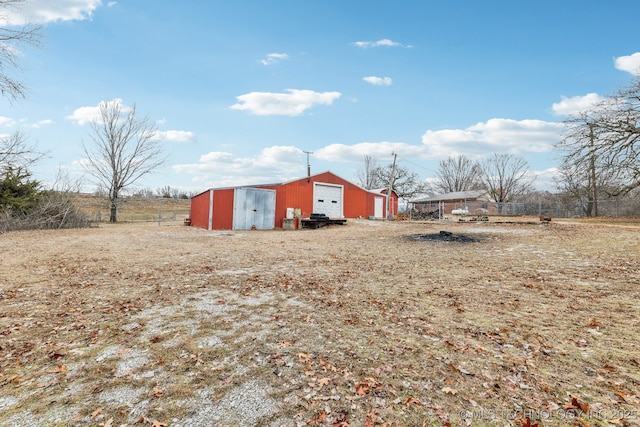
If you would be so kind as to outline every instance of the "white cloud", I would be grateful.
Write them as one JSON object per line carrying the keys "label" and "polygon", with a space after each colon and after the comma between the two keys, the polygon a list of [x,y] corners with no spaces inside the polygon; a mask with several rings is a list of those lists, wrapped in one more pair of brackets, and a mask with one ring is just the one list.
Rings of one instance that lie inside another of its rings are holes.
{"label": "white cloud", "polygon": [[583,96],[577,96],[568,98],[563,96],[561,101],[552,105],[552,111],[558,115],[568,115],[588,110],[604,99],[596,93],[590,93]]}
{"label": "white cloud", "polygon": [[[407,159],[426,162],[461,154],[477,159],[496,153],[507,153],[521,155],[526,158],[527,153],[540,154],[552,151],[564,128],[561,123],[531,120],[491,119],[463,129],[449,129],[425,132],[422,137],[422,143],[411,143],[387,141],[371,142],[364,142],[353,144],[332,144],[313,150],[313,158],[321,162],[361,164],[365,155],[373,155],[383,163],[390,162],[395,151],[400,159]],[[219,187],[283,182],[301,177],[305,173],[306,159],[302,149],[292,146],[274,146],[265,148],[255,156],[239,156],[233,153],[224,151],[213,151],[202,155],[198,161],[191,164],[180,164],[172,166],[175,172],[192,176],[194,184],[200,187]],[[549,175],[552,171],[535,172],[540,175]]]}
{"label": "white cloud", "polygon": [[305,167],[303,151],[293,146],[273,146],[264,148],[259,155],[252,157],[236,157],[233,153],[216,151],[207,153],[201,156],[197,163],[173,165],[173,170],[178,173],[194,175],[194,182],[199,182],[210,187],[217,187],[274,183],[274,178],[278,183],[298,177]]}
{"label": "white cloud", "polygon": [[49,126],[54,124],[54,121],[50,119],[43,119],[45,120],[41,120],[30,125],[33,128],[40,128],[45,126]]}
{"label": "white cloud", "polygon": [[282,60],[285,60],[289,58],[288,54],[284,53],[269,53],[265,58],[260,61],[263,65],[267,66],[272,65]]}
{"label": "white cloud", "polygon": [[295,116],[300,115],[306,110],[312,107],[316,104],[326,105],[330,105],[342,95],[338,92],[317,92],[309,90],[287,89],[285,93],[253,92],[238,96],[239,102],[229,107],[238,110],[245,110],[257,115],[276,115]]}
{"label": "white cloud", "polygon": [[103,102],[110,104],[116,104],[120,105],[121,111],[124,113],[130,112],[131,108],[123,105],[123,102],[121,98],[116,98],[111,101],[103,101],[100,103],[96,106],[91,106],[81,107],[77,109],[70,115],[64,118],[73,121],[78,125],[82,126],[83,125],[100,119],[100,104]]}
{"label": "white cloud", "polygon": [[373,85],[382,86],[390,86],[392,83],[392,78],[388,77],[366,76],[368,77],[363,77],[364,81]]}
{"label": "white cloud", "polygon": [[412,145],[400,142],[393,142],[383,141],[381,142],[363,142],[352,145],[340,144],[332,144],[318,150],[314,150],[314,158],[331,162],[362,162],[364,155],[372,155],[377,158],[391,158],[392,153],[396,152],[399,156],[409,158],[425,158],[423,154],[425,150],[421,145]]}
{"label": "white cloud", "polygon": [[422,144],[415,145],[402,142],[365,142],[352,145],[340,144],[332,144],[322,148],[314,150],[314,157],[323,160],[333,162],[362,162],[364,155],[372,155],[380,159],[391,158],[391,152],[398,153],[400,158],[430,160],[463,154],[473,158],[479,158],[494,153],[541,153],[551,151],[555,143],[559,140],[563,125],[559,123],[531,120],[491,119],[486,122],[479,123],[464,129],[449,129],[425,132],[422,137]]}
{"label": "white cloud", "polygon": [[10,127],[15,125],[15,120],[8,117],[0,116],[0,127]]}
{"label": "white cloud", "polygon": [[192,142],[196,139],[194,133],[190,131],[169,130],[165,131],[158,131],[157,135],[160,139],[173,142],[186,143]]}
{"label": "white cloud", "polygon": [[40,24],[45,24],[50,22],[80,20],[91,19],[93,12],[102,4],[101,0],[30,0],[14,8],[8,8],[5,12],[8,19],[11,24],[20,25],[27,23]]}
{"label": "white cloud", "polygon": [[629,73],[640,77],[640,52],[636,52],[631,55],[627,56],[622,56],[615,59],[615,68]]}
{"label": "white cloud", "polygon": [[541,153],[551,151],[558,140],[564,127],[561,123],[549,122],[538,120],[525,120],[501,119],[497,118],[482,122],[464,129],[460,129],[433,131],[429,130],[423,134],[422,139],[427,157],[432,158],[447,157],[453,155],[466,155],[470,157],[480,157],[493,153]]}
{"label": "white cloud", "polygon": [[401,43],[395,42],[389,39],[381,39],[377,41],[359,41],[352,43],[355,46],[360,48],[383,47],[412,47],[410,46],[405,46]]}

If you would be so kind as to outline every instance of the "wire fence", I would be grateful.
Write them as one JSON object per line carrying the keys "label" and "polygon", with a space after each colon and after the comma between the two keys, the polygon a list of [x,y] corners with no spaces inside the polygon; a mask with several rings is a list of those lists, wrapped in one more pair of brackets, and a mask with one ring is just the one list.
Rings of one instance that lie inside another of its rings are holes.
{"label": "wire fence", "polygon": [[535,200],[500,203],[481,201],[465,201],[443,202],[417,203],[410,207],[410,215],[412,219],[439,218],[452,215],[469,216],[491,215],[508,216],[539,216],[561,218],[572,218],[594,216],[623,217],[628,216],[640,216],[640,200],[636,198],[612,198],[599,200],[594,202],[586,199],[558,200]]}
{"label": "wire fence", "polygon": [[[127,197],[119,200],[117,211],[117,222],[149,222],[168,223],[178,221],[182,221],[189,216],[190,206],[190,200],[179,200],[164,198],[149,198]],[[76,205],[89,216],[91,220],[100,223],[108,222],[110,218],[110,203],[106,198],[81,195],[76,198]]]}

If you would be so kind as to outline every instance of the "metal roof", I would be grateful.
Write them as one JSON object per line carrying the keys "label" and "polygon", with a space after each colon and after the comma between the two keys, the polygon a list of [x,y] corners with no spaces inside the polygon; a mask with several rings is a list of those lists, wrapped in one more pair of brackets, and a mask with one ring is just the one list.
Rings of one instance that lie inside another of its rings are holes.
{"label": "metal roof", "polygon": [[483,189],[481,190],[471,190],[467,191],[453,192],[412,200],[411,203],[416,203],[433,202],[440,201],[463,200],[467,199],[472,200],[477,199],[483,196],[487,195],[488,191]]}

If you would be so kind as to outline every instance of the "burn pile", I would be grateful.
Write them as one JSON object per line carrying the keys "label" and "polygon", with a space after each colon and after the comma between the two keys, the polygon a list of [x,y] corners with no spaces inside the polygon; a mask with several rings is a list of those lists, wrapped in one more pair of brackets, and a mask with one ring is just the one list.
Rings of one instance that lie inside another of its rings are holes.
{"label": "burn pile", "polygon": [[452,242],[456,242],[469,243],[478,242],[479,239],[461,234],[455,234],[451,232],[442,230],[438,233],[424,234],[418,234],[409,236],[412,240],[421,241],[431,241]]}

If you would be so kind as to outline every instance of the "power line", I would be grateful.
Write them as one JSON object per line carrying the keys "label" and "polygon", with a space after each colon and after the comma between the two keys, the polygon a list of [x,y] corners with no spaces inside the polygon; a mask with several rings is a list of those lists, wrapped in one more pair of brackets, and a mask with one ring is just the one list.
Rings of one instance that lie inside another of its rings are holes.
{"label": "power line", "polygon": [[430,169],[426,168],[423,166],[409,160],[402,158],[398,158],[399,161],[401,161],[412,164],[413,165],[428,172],[432,174],[435,173],[433,169]]}

